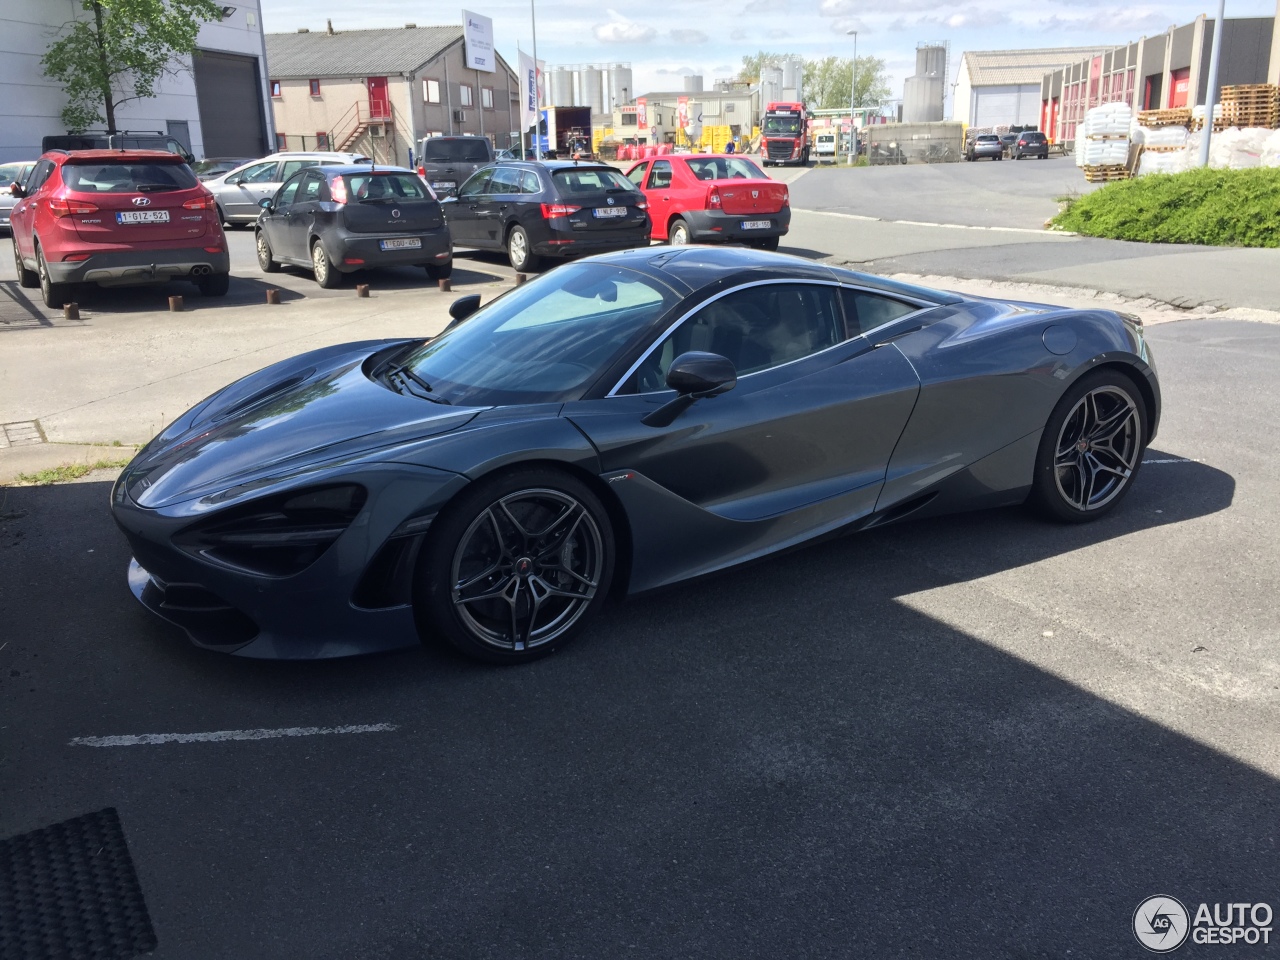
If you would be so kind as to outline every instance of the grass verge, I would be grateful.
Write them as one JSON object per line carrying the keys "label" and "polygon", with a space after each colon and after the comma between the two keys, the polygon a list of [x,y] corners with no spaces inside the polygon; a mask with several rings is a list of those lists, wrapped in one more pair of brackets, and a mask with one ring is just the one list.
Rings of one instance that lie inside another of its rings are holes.
{"label": "grass verge", "polygon": [[118,469],[127,466],[129,459],[101,459],[91,463],[66,464],[38,471],[31,474],[20,474],[12,481],[12,485],[46,485],[74,480],[85,476],[91,472],[104,469]]}
{"label": "grass verge", "polygon": [[1198,169],[1176,174],[1156,174],[1111,184],[1068,203],[1068,207],[1051,221],[1054,227],[1090,236],[1143,242],[1258,247],[1280,247],[1280,168],[1259,168],[1242,170]]}

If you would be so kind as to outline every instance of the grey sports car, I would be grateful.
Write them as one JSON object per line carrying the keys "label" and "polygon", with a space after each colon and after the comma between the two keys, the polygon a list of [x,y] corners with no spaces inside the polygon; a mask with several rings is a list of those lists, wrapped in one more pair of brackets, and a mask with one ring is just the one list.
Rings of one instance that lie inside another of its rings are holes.
{"label": "grey sports car", "polygon": [[202,647],[254,657],[319,658],[391,649],[438,637],[477,658],[512,663],[546,654],[581,632],[608,597],[654,589],[829,535],[950,511],[1032,502],[1047,517],[1070,522],[1100,518],[1128,493],[1159,420],[1161,392],[1140,323],[1117,313],[978,299],[901,284],[788,256],[742,248],[637,249],[566,264],[478,308],[478,296],[455,301],[451,326],[434,339],[375,341],[328,347],[276,364],[226,387],[179,418],[140,452],[113,488],[112,510],[134,551],[128,582],[144,606],[181,627]]}

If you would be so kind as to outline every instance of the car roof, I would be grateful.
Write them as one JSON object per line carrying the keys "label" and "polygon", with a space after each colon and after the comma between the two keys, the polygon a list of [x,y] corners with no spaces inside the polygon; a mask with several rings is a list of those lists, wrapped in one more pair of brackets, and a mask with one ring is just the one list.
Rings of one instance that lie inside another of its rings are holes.
{"label": "car roof", "polygon": [[488,137],[476,135],[467,135],[446,135],[421,138],[425,140],[469,140],[473,141],[478,140],[483,140],[488,142]]}
{"label": "car roof", "polygon": [[321,167],[306,168],[307,171],[319,172],[328,177],[334,175],[343,175],[355,173],[360,174],[372,174],[376,175],[393,173],[417,175],[415,171],[403,167],[386,165],[377,165],[372,167],[367,163],[355,164],[332,165]]}
{"label": "car roof", "polygon": [[164,150],[118,149],[93,149],[87,150],[63,151],[59,150],[50,151],[45,155],[54,161],[71,162],[82,160],[91,161],[124,160],[162,160],[179,163],[185,163],[184,158]]}
{"label": "car roof", "polygon": [[330,151],[282,151],[256,158],[260,161],[283,159],[349,159],[365,156],[358,153]]}

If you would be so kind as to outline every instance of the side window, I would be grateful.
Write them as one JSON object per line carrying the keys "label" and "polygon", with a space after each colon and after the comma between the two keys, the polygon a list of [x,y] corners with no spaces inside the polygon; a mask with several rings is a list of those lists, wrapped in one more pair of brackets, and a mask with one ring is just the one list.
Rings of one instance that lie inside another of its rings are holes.
{"label": "side window", "polygon": [[537,194],[542,192],[543,187],[536,173],[527,170],[522,172],[521,177],[521,188],[520,192],[524,194]]}
{"label": "side window", "polygon": [[841,296],[849,329],[852,335],[865,334],[904,315],[917,311],[919,306],[883,296],[849,288],[841,288]]}
{"label": "side window", "polygon": [[646,185],[646,189],[664,189],[670,186],[672,178],[672,167],[670,161],[660,160],[654,162]]}
{"label": "side window", "polygon": [[324,181],[318,173],[310,172],[302,180],[302,185],[295,201],[301,203],[317,201],[321,198],[321,188]]}
{"label": "side window", "polygon": [[638,187],[642,184],[648,164],[642,163],[633,168],[627,175],[629,180]]}
{"label": "side window", "polygon": [[487,193],[507,195],[521,193],[521,171],[517,169],[499,167],[494,170],[487,187]]}
{"label": "side window", "polygon": [[291,206],[294,202],[303,180],[303,177],[296,177],[283,185],[277,194],[273,202],[274,208],[277,213]]}
{"label": "side window", "polygon": [[492,168],[485,168],[477,172],[463,184],[458,193],[459,198],[474,198],[484,193],[487,184],[493,173]]}
{"label": "side window", "polygon": [[282,179],[287,180],[301,170],[311,167],[319,165],[319,161],[315,159],[304,159],[287,161],[283,165]]}
{"label": "side window", "polygon": [[738,290],[711,302],[679,325],[637,370],[636,388],[641,392],[665,389],[665,376],[673,360],[687,351],[704,351],[719,354],[731,360],[740,376],[779,366],[824,350],[846,339],[834,287],[799,283],[758,285]]}
{"label": "side window", "polygon": [[278,167],[278,161],[272,161],[264,163],[257,164],[244,169],[238,176],[242,182],[251,183],[268,183],[275,180]]}
{"label": "side window", "polygon": [[34,169],[28,178],[28,182],[25,185],[28,196],[32,195],[43,186],[54,169],[54,165],[51,161],[41,160],[36,165]]}

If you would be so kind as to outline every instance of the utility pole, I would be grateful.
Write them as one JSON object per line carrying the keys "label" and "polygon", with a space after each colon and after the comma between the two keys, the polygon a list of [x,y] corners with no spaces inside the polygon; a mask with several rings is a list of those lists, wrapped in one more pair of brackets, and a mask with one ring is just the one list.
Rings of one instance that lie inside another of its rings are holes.
{"label": "utility pole", "polygon": [[[1211,136],[1213,131],[1214,115],[1218,97],[1218,81],[1220,54],[1224,24],[1225,0],[1219,0],[1217,15],[1215,21],[1206,95],[1205,114],[1205,124],[1200,144],[1199,167],[1207,167],[1209,162]],[[1194,92],[1191,97],[1194,103]]]}
{"label": "utility pole", "polygon": [[857,76],[858,72],[857,49],[857,30],[846,31],[854,37],[854,53],[851,72],[850,127],[850,140],[848,156],[848,162],[851,166],[855,161],[857,150],[857,139],[855,119]]}
{"label": "utility pole", "polygon": [[536,0],[530,0],[533,43],[533,56],[535,72],[535,102],[534,149],[536,160],[542,160],[540,131],[541,121],[541,74],[537,52],[536,33]]}

